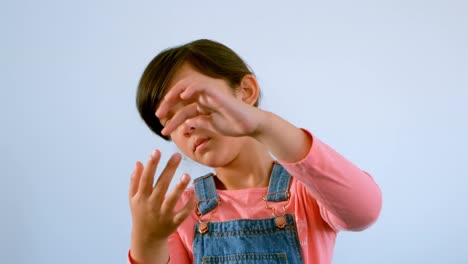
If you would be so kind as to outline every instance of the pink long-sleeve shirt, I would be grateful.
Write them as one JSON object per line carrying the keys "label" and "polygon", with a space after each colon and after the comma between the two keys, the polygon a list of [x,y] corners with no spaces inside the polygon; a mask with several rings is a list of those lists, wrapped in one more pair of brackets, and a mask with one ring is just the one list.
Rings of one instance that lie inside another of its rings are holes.
{"label": "pink long-sleeve shirt", "polygon": [[[304,263],[332,263],[333,250],[337,233],[341,230],[361,231],[376,221],[380,212],[382,203],[381,191],[370,175],[360,169],[330,147],[315,137],[309,131],[302,129],[313,138],[312,146],[305,158],[295,163],[289,163],[277,160],[292,176],[290,191],[291,198],[286,207],[286,212],[294,215],[303,256]],[[218,190],[220,202],[216,211],[211,213],[211,221],[224,221],[236,219],[259,219],[272,217],[272,210],[266,209],[263,198],[267,192],[267,187],[238,190]],[[193,263],[193,256],[192,245],[194,237],[194,227],[199,219],[194,211],[178,228],[169,238],[170,258],[170,263],[184,264]],[[192,187],[184,192],[179,202],[179,206],[186,203],[190,196],[194,191]],[[282,212],[281,206],[287,203],[268,203],[277,208],[277,212]]]}

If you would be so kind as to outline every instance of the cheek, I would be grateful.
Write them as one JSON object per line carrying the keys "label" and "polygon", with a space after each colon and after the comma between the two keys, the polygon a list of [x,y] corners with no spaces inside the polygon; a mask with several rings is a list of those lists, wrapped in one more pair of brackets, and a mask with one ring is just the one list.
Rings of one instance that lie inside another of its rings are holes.
{"label": "cheek", "polygon": [[179,133],[179,129],[175,129],[177,130],[170,134],[171,138],[173,142],[182,153],[191,158],[193,158],[193,154],[188,143],[188,139],[180,132]]}

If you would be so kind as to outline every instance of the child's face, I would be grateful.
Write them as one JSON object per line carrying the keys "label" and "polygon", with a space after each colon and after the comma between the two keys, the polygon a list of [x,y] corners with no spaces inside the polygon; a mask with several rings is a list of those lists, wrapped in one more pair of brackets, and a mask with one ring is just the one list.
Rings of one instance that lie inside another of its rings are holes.
{"label": "child's face", "polygon": [[[183,122],[179,127],[172,132],[170,136],[173,141],[182,152],[193,160],[209,167],[220,167],[232,161],[238,154],[242,145],[243,137],[229,137],[221,135],[215,131],[209,130],[205,128],[197,127],[192,127]],[[213,89],[219,89],[229,95],[234,97],[234,91],[224,80],[212,78],[197,71],[189,64],[185,62],[175,74],[169,83],[170,89],[181,81],[189,83],[196,83],[199,85],[206,85]],[[163,125],[182,108],[194,103],[193,101],[180,101],[172,107],[170,113],[165,117],[160,119],[161,124]]]}

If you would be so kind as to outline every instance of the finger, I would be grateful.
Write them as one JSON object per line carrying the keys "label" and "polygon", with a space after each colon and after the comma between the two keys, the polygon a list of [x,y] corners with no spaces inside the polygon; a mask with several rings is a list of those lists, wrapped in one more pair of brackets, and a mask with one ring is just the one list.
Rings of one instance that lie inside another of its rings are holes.
{"label": "finger", "polygon": [[201,104],[202,103],[198,103],[196,104],[197,108],[198,109],[196,109],[198,113],[203,115],[207,115],[213,112],[213,110]]}
{"label": "finger", "polygon": [[164,97],[162,101],[155,114],[159,119],[164,118],[168,113],[172,107],[182,100],[179,95],[188,86],[189,82],[189,81],[184,79],[178,82],[171,88],[170,89]]}
{"label": "finger", "polygon": [[131,177],[130,183],[129,194],[130,198],[134,196],[137,192],[138,191],[140,178],[143,170],[143,166],[140,162],[136,162],[134,171],[132,172]]}
{"label": "finger", "polygon": [[225,93],[219,89],[200,86],[190,86],[180,95],[183,100],[197,103],[199,113],[207,114],[212,112],[216,112],[221,109],[227,104],[232,104],[232,101],[236,101],[233,95],[230,95]]}
{"label": "finger", "polygon": [[190,196],[187,202],[181,210],[175,214],[173,220],[174,224],[178,226],[193,212],[195,208],[198,203],[198,199],[196,198],[194,194],[192,194],[191,198]]}
{"label": "finger", "polygon": [[198,96],[202,94],[207,98],[211,98],[216,101],[218,101],[221,99],[222,93],[220,90],[213,87],[209,87],[206,85],[190,85],[185,89],[181,92],[180,97],[182,100],[186,100],[193,99]]}
{"label": "finger", "polygon": [[180,154],[178,153],[174,153],[168,161],[165,168],[164,169],[158,179],[153,189],[150,199],[156,201],[154,202],[161,203],[164,199],[164,197],[166,193],[171,181],[176,170],[179,165],[182,158]]}
{"label": "finger", "polygon": [[146,194],[150,194],[152,190],[154,181],[154,175],[161,156],[161,154],[159,150],[154,150],[151,154],[148,161],[146,166],[145,166],[140,180],[139,189],[140,192]]}
{"label": "finger", "polygon": [[198,115],[196,103],[193,103],[186,106],[185,106],[175,113],[173,117],[165,124],[164,129],[160,132],[164,135],[168,135],[171,133],[181,124],[187,119],[195,116]]}
{"label": "finger", "polygon": [[190,182],[190,176],[187,174],[183,174],[181,178],[169,195],[166,197],[161,209],[163,212],[172,213],[176,205],[182,194]]}

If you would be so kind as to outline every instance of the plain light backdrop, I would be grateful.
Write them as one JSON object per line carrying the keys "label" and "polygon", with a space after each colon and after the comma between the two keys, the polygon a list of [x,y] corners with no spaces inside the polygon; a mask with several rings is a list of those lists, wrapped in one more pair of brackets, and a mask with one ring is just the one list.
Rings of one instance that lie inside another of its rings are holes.
{"label": "plain light backdrop", "polygon": [[[463,0],[305,1],[90,1],[31,1],[2,1],[0,9],[1,34],[0,51],[0,145],[1,182],[0,187],[0,263],[71,263],[125,263],[130,238],[131,220],[127,197],[129,177],[136,160],[145,161],[153,148],[161,148],[164,162],[177,148],[154,136],[140,119],[135,106],[135,91],[140,76],[149,61],[163,49],[201,38],[209,38],[226,44],[242,56],[257,74],[263,93],[261,108],[274,112],[298,126],[305,127],[356,164],[371,173],[383,191],[383,210],[377,223],[361,233],[344,232],[339,234],[333,263],[468,263],[467,187],[468,107],[468,2]],[[209,170],[185,159],[175,179],[185,171],[195,177]]]}

